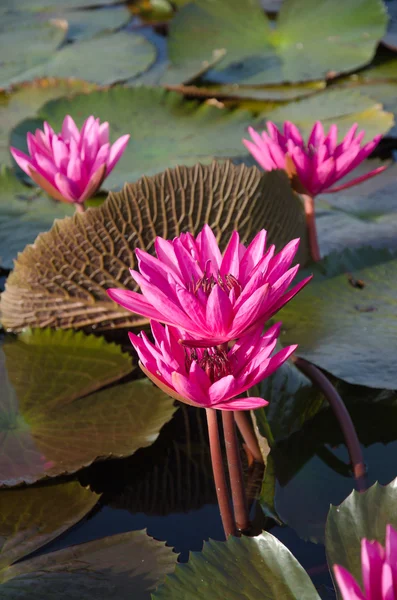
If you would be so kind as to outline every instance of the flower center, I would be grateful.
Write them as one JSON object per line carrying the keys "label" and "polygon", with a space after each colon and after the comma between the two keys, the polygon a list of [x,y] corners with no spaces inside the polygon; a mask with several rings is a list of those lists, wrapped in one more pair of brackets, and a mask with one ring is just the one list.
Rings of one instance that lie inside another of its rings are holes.
{"label": "flower center", "polygon": [[189,348],[185,347],[185,364],[187,372],[189,372],[192,363],[195,362],[204,370],[212,383],[232,373],[232,368],[228,356],[227,351],[219,348],[220,347],[208,348]]}
{"label": "flower center", "polygon": [[212,274],[208,275],[204,273],[203,277],[196,282],[192,281],[189,287],[189,291],[190,291],[197,295],[200,290],[208,297],[214,286],[217,285],[228,294],[232,290],[234,290],[236,300],[242,292],[242,287],[236,278],[230,274],[223,276],[218,272],[217,278]]}

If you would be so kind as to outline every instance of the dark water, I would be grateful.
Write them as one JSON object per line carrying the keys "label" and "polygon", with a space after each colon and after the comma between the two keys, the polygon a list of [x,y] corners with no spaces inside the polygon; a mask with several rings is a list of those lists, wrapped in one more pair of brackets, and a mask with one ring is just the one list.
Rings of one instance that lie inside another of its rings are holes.
{"label": "dark water", "polygon": [[[132,458],[97,463],[79,473],[78,478],[80,482],[103,494],[100,504],[89,517],[46,547],[46,552],[125,531],[146,529],[149,535],[166,542],[181,554],[180,560],[187,561],[189,551],[201,551],[204,539],[224,540],[223,532],[213,484],[203,411],[183,406],[163,429],[157,441],[149,448],[138,451]],[[323,542],[325,522],[330,503],[338,504],[353,490],[354,484],[348,464],[348,455],[332,413],[327,409],[305,425],[301,432],[278,444],[274,450],[277,474],[276,493],[276,508],[281,518],[289,526],[279,526],[273,520],[265,518],[255,497],[261,486],[249,481],[251,517],[257,527],[267,529],[288,547],[308,572],[323,598],[330,599],[335,597],[327,566]],[[370,443],[363,448],[370,485],[378,479],[383,485],[395,478],[397,457],[397,441],[389,438],[397,438],[396,418],[397,411],[394,407],[370,406],[350,407],[360,437]],[[388,441],[383,443],[375,438]]]}

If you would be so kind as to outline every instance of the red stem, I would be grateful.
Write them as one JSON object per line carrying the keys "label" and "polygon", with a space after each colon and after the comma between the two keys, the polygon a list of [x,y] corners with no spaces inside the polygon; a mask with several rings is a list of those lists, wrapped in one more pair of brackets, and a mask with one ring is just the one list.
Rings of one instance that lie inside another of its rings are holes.
{"label": "red stem", "polygon": [[226,539],[231,535],[237,535],[237,533],[228,491],[226,479],[223,465],[216,411],[215,409],[207,408],[206,410],[209,438],[212,466],[218,502],[222,521]]}
{"label": "red stem", "polygon": [[250,524],[247,499],[244,487],[243,474],[236,430],[234,414],[232,411],[222,411],[223,428],[231,487],[234,511],[236,521],[237,529],[241,531],[248,531],[250,528]]}
{"label": "red stem", "polygon": [[318,242],[317,231],[316,226],[314,204],[314,199],[312,196],[305,194],[301,194],[304,201],[304,206],[306,218],[306,222],[308,233],[309,241],[309,245],[311,257],[314,262],[318,262],[321,258]]}
{"label": "red stem", "polygon": [[85,207],[84,203],[75,203],[75,209],[76,213],[84,213],[85,211]]}
{"label": "red stem", "polygon": [[234,411],[234,415],[236,423],[247,447],[255,461],[264,464],[263,457],[256,437],[254,432],[252,423],[249,417],[245,411]]}
{"label": "red stem", "polygon": [[349,454],[352,467],[357,486],[360,491],[367,489],[366,474],[366,469],[359,440],[353,423],[349,413],[341,397],[335,388],[324,374],[314,365],[302,358],[292,356],[295,366],[301,370],[313,383],[319,387],[327,399],[338,421],[342,431]]}

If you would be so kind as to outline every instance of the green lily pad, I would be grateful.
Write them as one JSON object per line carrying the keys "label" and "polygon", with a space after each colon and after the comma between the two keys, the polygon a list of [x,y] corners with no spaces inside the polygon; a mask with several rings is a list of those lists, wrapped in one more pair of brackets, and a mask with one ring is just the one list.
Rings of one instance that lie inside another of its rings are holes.
{"label": "green lily pad", "polygon": [[95,541],[79,545],[24,561],[9,568],[0,586],[0,593],[4,600],[13,600],[17,598],[29,600],[98,600],[112,600],[116,598],[120,600],[150,600],[150,594],[163,580],[166,574],[170,573],[174,567],[177,555],[163,543],[148,537],[144,531],[134,531],[108,537]]}
{"label": "green lily pad", "polygon": [[128,271],[136,264],[135,249],[139,247],[152,252],[156,235],[172,239],[183,231],[199,232],[205,223],[210,223],[221,246],[225,246],[233,230],[238,229],[241,237],[248,242],[262,226],[267,228],[269,242],[280,248],[298,236],[302,240],[297,260],[304,264],[307,256],[306,227],[302,204],[296,194],[292,192],[287,175],[282,171],[262,173],[255,167],[236,166],[229,162],[221,164],[214,161],[210,166],[178,167],[150,178],[143,178],[134,184],[127,184],[121,192],[111,193],[102,206],[56,223],[51,231],[38,237],[34,245],[26,248],[19,256],[16,267],[8,279],[1,301],[3,326],[11,330],[20,330],[27,326],[84,327],[96,326],[97,330],[143,325],[147,320],[119,306],[108,297],[105,289],[116,286],[126,289],[137,289]]}
{"label": "green lily pad", "polygon": [[[109,85],[115,82],[126,80],[143,72],[155,61],[156,56],[155,47],[143,37],[134,33],[122,31],[103,35],[64,46],[61,50],[55,52],[49,60],[30,69],[24,73],[24,80],[29,80],[41,77],[74,77],[103,85]],[[95,113],[94,106],[90,113]]]}
{"label": "green lily pad", "polygon": [[0,461],[1,484],[9,486],[23,482],[32,483],[43,477],[73,472],[100,457],[132,455],[138,448],[151,444],[156,438],[160,429],[171,417],[174,411],[173,401],[144,379],[97,391],[101,387],[131,372],[131,359],[114,344],[108,344],[103,339],[71,331],[27,330],[16,339],[6,340],[1,356],[1,383],[2,389],[0,426],[4,439]]}
{"label": "green lily pad", "polygon": [[[89,490],[84,488],[76,481],[42,487],[31,487],[27,489],[1,490],[0,496],[0,583],[8,578],[9,569],[11,564],[35,551],[60,535],[79,521],[94,507],[98,500],[99,496]],[[0,584],[0,596],[2,589]]]}
{"label": "green lily pad", "polygon": [[95,36],[101,34],[117,30],[124,26],[130,21],[132,17],[131,13],[125,5],[122,5],[109,8],[93,10],[82,10],[68,11],[57,13],[51,16],[65,20],[68,24],[68,31],[67,36],[68,40],[81,41]]}
{"label": "green lily pad", "polygon": [[11,89],[9,93],[4,93],[0,95],[0,164],[12,165],[12,161],[9,149],[9,138],[11,130],[19,122],[33,114],[45,103],[50,100],[64,96],[69,96],[77,92],[86,92],[91,91],[96,88],[95,84],[91,84],[87,82],[74,79],[39,79],[29,83],[22,84]]}
{"label": "green lily pad", "polygon": [[269,533],[265,532],[255,537],[229,538],[227,542],[204,542],[203,552],[191,552],[189,563],[177,565],[173,574],[168,576],[165,583],[153,594],[153,600],[214,600],[235,599],[258,600],[272,598],[282,598],[286,600],[320,600],[318,595],[307,573],[285,546]]}
{"label": "green lily pad", "polygon": [[348,0],[338,3],[337,9],[333,0],[324,0],[320,3],[314,0],[286,0],[282,6],[274,29],[255,0],[251,0],[243,4],[237,0],[200,0],[196,3],[189,3],[178,11],[170,26],[169,52],[171,60],[176,66],[201,57],[205,60],[214,49],[226,48],[227,54],[221,64],[206,75],[208,79],[222,83],[260,84],[307,81],[332,77],[339,73],[350,71],[369,62],[375,53],[376,47],[386,30],[387,17],[383,3],[379,0]]}
{"label": "green lily pad", "polygon": [[[126,133],[131,133],[131,138],[126,150],[105,184],[108,188],[120,187],[126,182],[133,182],[143,175],[152,175],[167,168],[182,164],[189,166],[197,162],[208,163],[215,157],[237,157],[245,153],[241,140],[252,120],[251,112],[241,110],[229,111],[205,104],[200,105],[196,102],[186,100],[179,94],[155,88],[116,88],[76,96],[72,99],[60,99],[46,104],[38,113],[39,118],[49,121],[55,130],[60,129],[65,114],[69,114],[76,120],[79,127],[89,115],[94,114],[103,121],[109,121],[111,137],[115,138]],[[18,137],[24,137],[29,129],[29,123],[23,123],[17,129]]]}
{"label": "green lily pad", "polygon": [[383,44],[392,50],[397,51],[397,8],[396,4],[389,1],[386,5],[389,18],[388,28],[385,36],[383,37],[382,42]]}
{"label": "green lily pad", "polygon": [[377,483],[363,493],[353,492],[338,506],[331,506],[328,516],[326,528],[326,546],[328,562],[331,567],[336,564],[341,565],[351,572],[358,582],[362,583],[361,560],[360,551],[362,539],[376,540],[384,546],[385,542],[386,525],[390,524],[397,529],[397,478],[386,486],[381,486]]}
{"label": "green lily pad", "polygon": [[395,308],[397,299],[397,292],[394,284],[397,273],[397,258],[390,254],[389,260],[368,266],[356,267],[350,275],[345,271],[320,281],[313,281],[289,304],[279,313],[284,327],[283,344],[298,343],[297,354],[347,382],[377,388],[396,389],[397,379],[394,356],[397,315]]}
{"label": "green lily pad", "polygon": [[370,141],[376,134],[385,134],[394,125],[394,118],[392,114],[384,111],[377,101],[352,89],[336,89],[332,88],[310,97],[287,104],[269,112],[264,117],[268,120],[272,121],[281,126],[287,120],[295,123],[301,130],[304,136],[308,136],[315,122],[319,119],[327,129],[334,122],[338,127],[339,137],[344,136],[354,123],[358,123],[360,129],[364,129],[366,133],[365,141]]}
{"label": "green lily pad", "polygon": [[12,16],[8,18],[2,16],[0,28],[0,54],[1,58],[0,71],[0,88],[8,88],[11,84],[28,79],[27,73],[30,69],[38,67],[47,61],[65,39],[68,24],[64,21],[42,22],[26,17],[22,18]]}
{"label": "green lily pad", "polygon": [[36,12],[62,9],[63,10],[71,10],[81,8],[93,7],[116,4],[120,3],[120,0],[4,0],[10,9],[21,11],[29,11]]}

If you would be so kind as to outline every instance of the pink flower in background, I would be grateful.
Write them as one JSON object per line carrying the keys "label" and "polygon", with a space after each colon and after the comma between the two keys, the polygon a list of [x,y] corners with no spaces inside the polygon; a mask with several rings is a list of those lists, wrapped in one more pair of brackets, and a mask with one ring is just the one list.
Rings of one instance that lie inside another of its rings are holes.
{"label": "pink flower in background", "polygon": [[142,293],[116,288],[108,289],[109,296],[120,305],[133,312],[184,330],[193,336],[194,340],[184,340],[190,346],[214,346],[238,338],[257,326],[262,325],[302,289],[312,277],[307,278],[289,290],[300,265],[291,266],[299,245],[299,239],[291,241],[277,255],[273,245],[266,249],[266,230],[261,230],[247,248],[242,244],[235,230],[222,257],[214,234],[209,226],[205,226],[195,239],[190,233],[183,234],[171,241],[158,237],[155,243],[157,258],[141,250],[136,250],[140,273],[131,269],[131,275],[141,289]]}
{"label": "pink flower in background", "polygon": [[110,173],[124,152],[130,136],[126,135],[119,138],[112,146],[109,142],[109,124],[105,122],[101,124],[99,120],[91,116],[87,118],[80,131],[70,115],[64,118],[61,134],[56,134],[48,123],[44,122],[44,131],[37,129],[35,134],[28,132],[27,137],[29,156],[14,147],[10,148],[11,153],[20,168],[26,173],[53,198],[60,201],[81,204],[94,195],[101,185],[106,176]]}
{"label": "pink flower in background", "polygon": [[334,570],[335,575],[343,600],[397,600],[397,531],[389,524],[386,529],[386,538],[385,549],[379,542],[363,539],[361,543],[361,564],[362,568],[363,590],[359,585],[351,573],[341,566],[335,565]]}
{"label": "pink flower in background", "polygon": [[130,333],[130,339],[139,355],[141,368],[152,381],[169,395],[188,404],[204,408],[214,408],[222,410],[249,410],[268,405],[267,401],[259,397],[239,397],[252,386],[269,376],[288,359],[297,346],[286,347],[271,357],[276,345],[281,323],[272,326],[264,335],[262,324],[249,335],[241,337],[230,350],[226,343],[225,347],[193,348],[181,344],[180,340],[189,337],[186,333],[175,328],[161,325],[155,321],[151,321],[151,327],[155,343],[151,343],[143,331],[138,335]]}
{"label": "pink flower in background", "polygon": [[335,123],[331,125],[326,135],[322,123],[316,121],[306,144],[297,126],[288,121],[284,123],[282,134],[273,122],[267,121],[267,130],[260,134],[250,127],[248,130],[253,141],[243,140],[244,144],[262,168],[268,171],[275,169],[285,169],[291,177],[296,175],[303,190],[297,189],[313,197],[321,193],[330,193],[339,191],[355,185],[382,172],[386,167],[382,166],[364,175],[337,187],[332,187],[337,181],[344,177],[368,157],[378,144],[382,136],[378,135],[373,140],[362,146],[361,143],[365,134],[365,130],[357,134],[358,125],[354,124],[338,145],[338,129]]}

